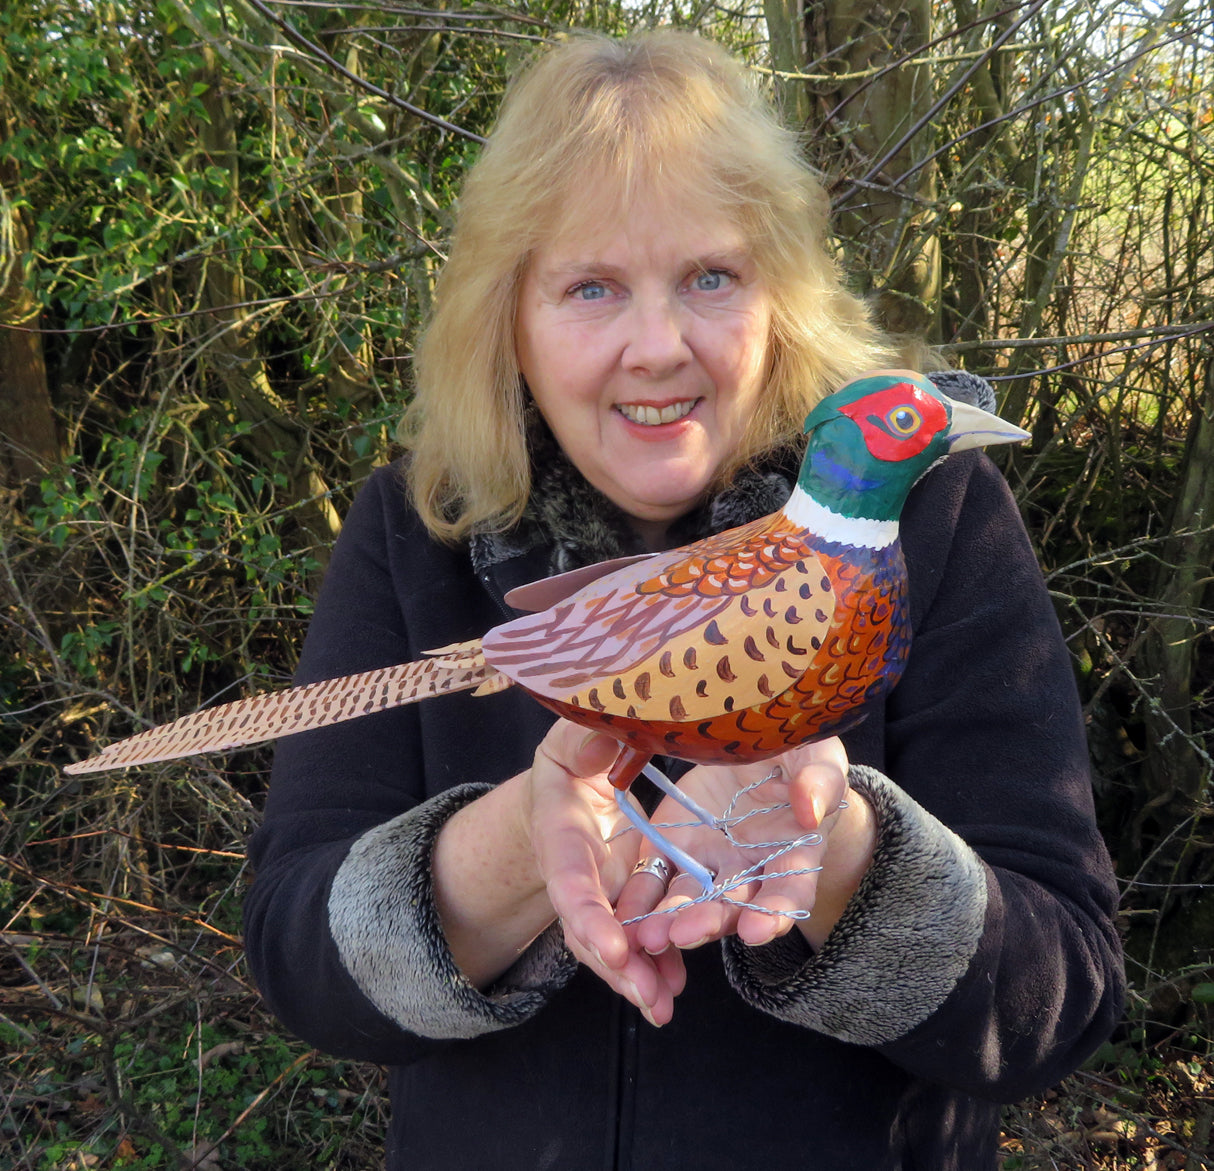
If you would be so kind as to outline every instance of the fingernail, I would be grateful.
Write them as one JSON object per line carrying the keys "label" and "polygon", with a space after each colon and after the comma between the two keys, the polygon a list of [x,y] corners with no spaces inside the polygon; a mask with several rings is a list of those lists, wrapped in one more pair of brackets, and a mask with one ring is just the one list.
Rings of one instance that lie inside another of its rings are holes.
{"label": "fingernail", "polygon": [[631,981],[621,981],[621,986],[630,1002],[634,1004],[647,1021],[656,1028],[660,1027],[653,1016],[652,1009],[642,1000],[636,987]]}

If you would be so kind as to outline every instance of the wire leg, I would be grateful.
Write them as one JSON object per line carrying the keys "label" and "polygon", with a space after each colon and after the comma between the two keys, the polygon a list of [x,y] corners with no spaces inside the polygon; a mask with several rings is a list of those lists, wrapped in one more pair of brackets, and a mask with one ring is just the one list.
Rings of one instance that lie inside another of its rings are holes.
{"label": "wire leg", "polygon": [[727,827],[726,821],[708,811],[688,795],[683,792],[650,762],[643,767],[642,772],[658,789],[685,809],[694,817],[707,827],[725,831]]}
{"label": "wire leg", "polygon": [[[640,808],[635,803],[627,790],[615,789],[617,805],[634,827],[664,856],[685,872],[693,876],[700,884],[706,894],[714,891],[715,877],[711,871],[665,837],[657,828],[653,826]],[[716,824],[716,819],[707,814],[708,824]],[[662,780],[667,786],[671,783],[663,776]],[[697,813],[698,818],[705,820]]]}

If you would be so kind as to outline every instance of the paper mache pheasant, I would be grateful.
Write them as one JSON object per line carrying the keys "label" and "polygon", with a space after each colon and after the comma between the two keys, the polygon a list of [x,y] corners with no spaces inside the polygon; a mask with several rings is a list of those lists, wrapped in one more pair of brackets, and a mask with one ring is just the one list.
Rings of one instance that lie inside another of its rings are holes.
{"label": "paper mache pheasant", "polygon": [[887,369],[860,376],[818,404],[804,420],[808,441],[796,486],[784,508],[754,522],[666,552],[592,566],[517,589],[506,599],[517,608],[537,611],[493,628],[481,640],[439,648],[426,659],[214,706],[115,743],[64,771],[86,773],[228,749],[327,725],[469,687],[482,695],[516,684],[558,715],[618,738],[623,748],[610,774],[622,811],[661,852],[712,889],[713,875],[667,840],[626,796],[641,771],[703,821],[715,821],[648,765],[651,755],[673,756],[697,763],[759,762],[800,744],[842,733],[864,719],[866,706],[886,694],[900,678],[910,643],[906,572],[898,535],[898,518],[911,487],[936,463],[958,450],[1025,439],[1028,433],[979,408],[950,399],[923,376]]}

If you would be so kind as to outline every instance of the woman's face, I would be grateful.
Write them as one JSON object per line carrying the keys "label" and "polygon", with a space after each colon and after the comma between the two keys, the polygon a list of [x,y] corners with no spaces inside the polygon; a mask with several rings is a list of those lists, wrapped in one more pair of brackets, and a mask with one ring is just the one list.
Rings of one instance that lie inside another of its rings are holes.
{"label": "woman's face", "polygon": [[725,219],[641,198],[615,224],[590,231],[560,233],[533,255],[520,287],[515,334],[517,360],[535,401],[561,446],[585,478],[627,513],[651,547],[660,547],[669,523],[693,508],[745,432],[766,382],[771,300],[740,229]]}

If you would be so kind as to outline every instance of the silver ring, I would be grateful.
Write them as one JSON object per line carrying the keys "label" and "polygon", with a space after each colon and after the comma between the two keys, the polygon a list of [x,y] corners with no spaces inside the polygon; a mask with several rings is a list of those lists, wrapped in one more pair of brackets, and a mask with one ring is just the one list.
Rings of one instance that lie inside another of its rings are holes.
{"label": "silver ring", "polygon": [[642,874],[648,874],[658,878],[664,886],[668,886],[673,876],[673,869],[667,860],[660,856],[654,856],[647,859],[639,860],[632,871],[633,875]]}

